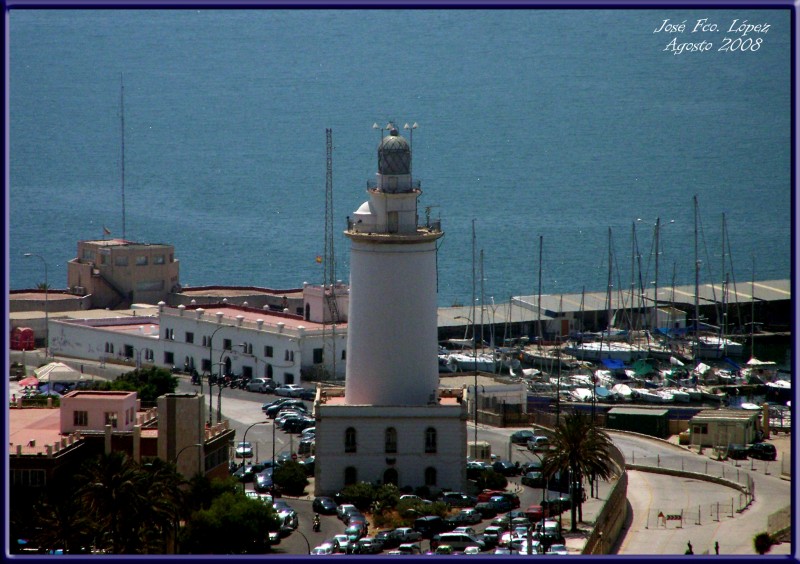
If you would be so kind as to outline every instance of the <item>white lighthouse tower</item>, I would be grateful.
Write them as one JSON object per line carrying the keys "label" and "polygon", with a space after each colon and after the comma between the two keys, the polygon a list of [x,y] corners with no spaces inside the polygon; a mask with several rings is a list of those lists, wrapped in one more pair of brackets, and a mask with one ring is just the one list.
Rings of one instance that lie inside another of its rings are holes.
{"label": "white lighthouse tower", "polygon": [[418,199],[421,194],[420,183],[413,181],[411,172],[412,158],[411,147],[396,129],[392,129],[379,145],[377,181],[366,190],[370,198],[355,213],[345,233],[351,240],[350,271],[350,300],[346,375],[346,399],[348,404],[393,405],[427,405],[438,387],[437,338],[436,242],[443,234],[438,226],[418,225]]}
{"label": "white lighthouse tower", "polygon": [[351,241],[349,311],[345,390],[344,397],[323,397],[316,403],[316,453],[315,494],[330,494],[353,482],[366,481],[373,483],[393,483],[399,486],[462,489],[466,483],[466,402],[460,396],[444,397],[439,391],[437,340],[436,241],[443,235],[439,223],[420,225],[417,202],[421,194],[420,183],[412,179],[412,149],[393,125],[378,147],[378,169],[375,181],[368,183],[368,199],[349,219],[345,234]]}

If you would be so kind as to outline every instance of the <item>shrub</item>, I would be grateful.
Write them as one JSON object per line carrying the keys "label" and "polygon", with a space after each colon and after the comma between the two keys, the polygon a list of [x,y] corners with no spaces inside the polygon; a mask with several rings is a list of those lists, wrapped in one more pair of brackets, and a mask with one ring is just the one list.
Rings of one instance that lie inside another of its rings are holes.
{"label": "shrub", "polygon": [[362,512],[367,511],[370,507],[373,501],[375,493],[375,488],[372,484],[365,482],[359,482],[359,483],[348,485],[341,492],[342,503],[349,503],[355,506]]}
{"label": "shrub", "polygon": [[289,495],[301,495],[304,491],[305,487],[309,484],[304,467],[296,461],[290,461],[281,465],[274,470],[273,476],[273,480],[276,485]]}

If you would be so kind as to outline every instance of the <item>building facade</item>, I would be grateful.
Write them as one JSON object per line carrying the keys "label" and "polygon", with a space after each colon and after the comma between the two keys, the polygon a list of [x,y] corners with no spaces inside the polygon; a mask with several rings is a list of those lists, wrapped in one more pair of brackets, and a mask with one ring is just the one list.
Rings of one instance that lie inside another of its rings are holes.
{"label": "building facade", "polygon": [[77,257],[67,263],[67,282],[69,291],[79,296],[92,295],[92,308],[115,308],[126,307],[134,303],[146,303],[153,304],[166,299],[170,293],[180,289],[179,262],[175,258],[173,245],[138,243],[116,238],[105,240],[79,241]]}
{"label": "building facade", "polygon": [[321,397],[315,404],[317,441],[315,483],[316,495],[329,494],[358,481],[416,487],[463,489],[466,484],[466,402],[440,397],[437,352],[436,242],[443,234],[438,223],[419,225],[417,201],[421,194],[420,183],[413,180],[411,170],[411,147],[393,126],[379,144],[377,181],[368,184],[368,199],[349,220],[345,234],[351,241],[350,290],[345,390],[343,397]]}

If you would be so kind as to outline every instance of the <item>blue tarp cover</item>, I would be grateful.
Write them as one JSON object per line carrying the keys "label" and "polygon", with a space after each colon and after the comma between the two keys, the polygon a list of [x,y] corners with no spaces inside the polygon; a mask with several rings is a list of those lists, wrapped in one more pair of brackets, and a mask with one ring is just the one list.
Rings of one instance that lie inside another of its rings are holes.
{"label": "blue tarp cover", "polygon": [[624,367],[623,361],[615,359],[602,359],[602,364],[606,366],[607,368],[612,369],[620,369]]}

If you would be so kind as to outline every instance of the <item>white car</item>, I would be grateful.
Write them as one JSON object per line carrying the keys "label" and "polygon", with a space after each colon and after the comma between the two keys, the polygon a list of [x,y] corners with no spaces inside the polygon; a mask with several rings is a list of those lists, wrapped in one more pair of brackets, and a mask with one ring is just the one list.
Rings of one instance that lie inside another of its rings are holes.
{"label": "white car", "polygon": [[563,544],[552,544],[545,554],[565,555],[569,554],[567,547]]}
{"label": "white car", "polygon": [[247,391],[255,392],[266,393],[274,388],[274,381],[269,380],[264,378],[255,378],[250,380],[246,386]]}
{"label": "white car", "polygon": [[316,547],[311,551],[311,555],[326,555],[333,554],[334,550],[334,546],[329,543],[324,543]]}
{"label": "white car", "polygon": [[275,396],[298,397],[304,390],[301,386],[294,384],[285,384],[282,386],[278,387],[274,390]]}
{"label": "white car", "polygon": [[253,456],[253,451],[252,446],[250,442],[238,442],[235,451],[235,456],[238,458],[248,458]]}
{"label": "white car", "polygon": [[464,550],[463,554],[468,555],[473,555],[480,554],[481,552],[480,548],[477,546],[467,546]]}
{"label": "white car", "polygon": [[476,536],[478,534],[477,533],[473,527],[465,526],[459,526],[461,527],[456,527],[452,532],[460,533],[464,533],[472,536]]}

